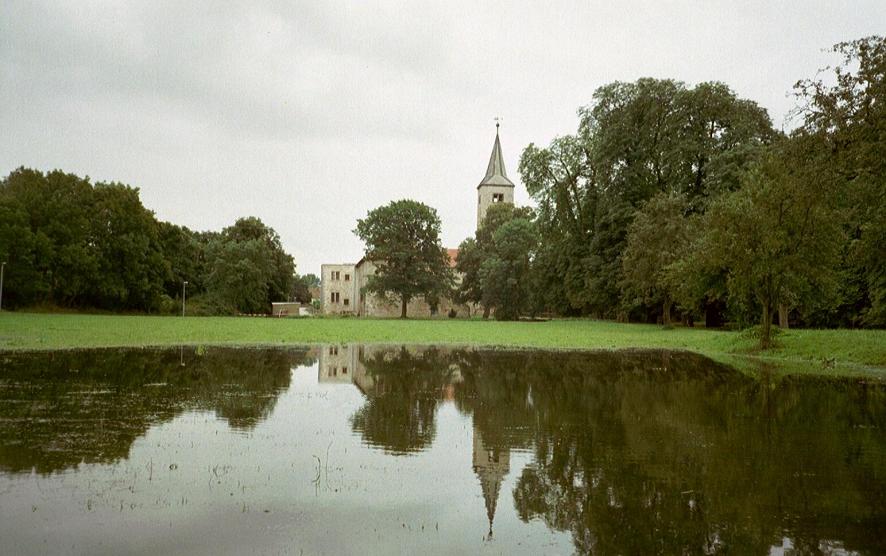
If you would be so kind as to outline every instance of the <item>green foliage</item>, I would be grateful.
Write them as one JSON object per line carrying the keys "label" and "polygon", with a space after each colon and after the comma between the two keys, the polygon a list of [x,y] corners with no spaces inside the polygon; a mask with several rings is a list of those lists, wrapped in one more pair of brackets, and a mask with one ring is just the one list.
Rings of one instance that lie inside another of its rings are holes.
{"label": "green foliage", "polygon": [[690,239],[688,221],[684,215],[688,208],[684,195],[659,193],[644,204],[629,227],[625,250],[622,257],[623,277],[620,284],[625,304],[631,305],[657,304],[662,306],[662,319],[664,324],[670,324],[670,310],[674,297],[675,283],[679,285],[679,277],[669,273],[669,267],[685,255]]}
{"label": "green foliage", "polygon": [[183,282],[188,281],[187,291],[189,297],[202,293],[206,291],[206,278],[208,271],[206,260],[206,250],[209,240],[206,234],[198,234],[184,227],[161,221],[158,225],[159,240],[164,257],[164,272],[163,289],[169,297],[176,298],[181,296]]}
{"label": "green foliage", "polygon": [[456,269],[463,275],[458,294],[463,301],[481,304],[484,309],[484,319],[494,308],[496,320],[514,320],[530,308],[533,296],[531,260],[538,241],[531,210],[503,203],[490,207],[474,238],[467,239],[460,246]]}
{"label": "green foliage", "polygon": [[795,142],[788,142],[765,158],[746,175],[741,188],[718,199],[705,216],[704,233],[693,247],[693,251],[700,253],[728,269],[727,287],[730,297],[752,297],[762,309],[760,345],[764,348],[769,347],[772,316],[779,303],[817,298],[832,289],[842,236],[839,221],[833,209],[827,178],[807,172],[808,166],[796,161],[805,153]]}
{"label": "green foliage", "polygon": [[537,243],[536,232],[531,222],[525,218],[514,218],[499,225],[492,238],[491,250],[487,253],[478,273],[478,277],[482,286],[484,299],[488,305],[495,308],[495,319],[500,320],[515,320],[526,312],[532,295],[530,277],[530,262]]}
{"label": "green foliage", "polygon": [[136,189],[117,183],[106,184],[100,183],[93,188],[93,209],[91,221],[91,243],[94,247],[97,265],[96,280],[93,284],[93,305],[101,307],[115,309],[132,307],[153,310],[159,309],[164,273],[164,259],[158,235],[158,224],[153,215],[142,206]]}
{"label": "green foliage", "polygon": [[39,305],[119,311],[130,310],[167,313],[180,302],[183,282],[188,281],[188,295],[202,295],[211,289],[203,307],[206,312],[267,311],[271,300],[288,299],[294,267],[292,258],[283,251],[278,235],[255,218],[242,219],[222,233],[207,232],[199,233],[158,220],[141,204],[138,189],[117,183],[90,184],[89,179],[54,171],[47,174],[20,167],[0,182],[0,259],[7,262],[4,279],[4,306],[13,308]]}
{"label": "green foliage", "polygon": [[405,318],[409,301],[422,295],[431,302],[441,297],[450,295],[452,276],[447,253],[440,243],[440,220],[435,210],[421,203],[411,200],[399,200],[370,211],[365,219],[360,219],[354,232],[365,244],[365,257],[376,265],[376,273],[369,278],[366,288],[370,292],[382,295],[393,294],[401,299],[401,317]]}
{"label": "green foliage", "polygon": [[293,258],[284,252],[278,236],[275,231],[262,223],[257,217],[239,218],[234,225],[223,230],[220,236],[210,243],[206,249],[211,268],[207,280],[209,294],[221,313],[269,313],[271,301],[287,300],[292,284],[295,268]]}
{"label": "green foliage", "polygon": [[321,278],[311,273],[304,275],[295,275],[292,282],[292,287],[290,295],[290,298],[301,303],[310,303],[313,298],[309,289],[319,287]]}
{"label": "green foliage", "polygon": [[623,278],[623,255],[630,225],[638,208],[657,194],[683,194],[690,212],[703,212],[710,199],[738,187],[738,178],[761,148],[776,136],[765,110],[750,101],[738,98],[722,83],[702,83],[691,89],[673,80],[641,79],[632,83],[615,82],[595,91],[592,104],[579,110],[579,128],[576,135],[557,138],[546,149],[530,144],[522,154],[519,169],[524,183],[538,206],[538,226],[542,247],[538,255],[540,276],[537,281],[552,293],[544,304],[553,309],[566,300],[569,310],[587,314],[614,315],[622,305],[619,284]]}
{"label": "green foliage", "polygon": [[828,174],[838,191],[837,203],[845,212],[844,225],[849,241],[844,252],[843,275],[840,286],[844,296],[844,305],[835,317],[847,323],[886,326],[886,155],[886,68],[886,38],[877,35],[835,45],[832,50],[842,56],[842,62],[830,71],[831,76],[800,81],[795,85],[799,104],[795,114],[803,119],[803,124],[797,134],[819,140],[821,155],[814,161],[815,171]]}

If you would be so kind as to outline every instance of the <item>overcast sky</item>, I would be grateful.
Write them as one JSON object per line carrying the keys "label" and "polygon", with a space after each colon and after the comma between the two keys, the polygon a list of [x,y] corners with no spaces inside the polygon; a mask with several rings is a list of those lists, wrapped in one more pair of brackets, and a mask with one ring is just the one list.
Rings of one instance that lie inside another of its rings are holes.
{"label": "overcast sky", "polygon": [[886,31],[886,4],[883,0],[802,2],[503,2],[372,3],[280,2],[205,3],[187,2],[4,2],[0,6],[0,174],[22,166],[88,175],[95,181],[120,181],[140,188],[143,203],[160,218],[198,230],[218,230],[247,215],[257,216],[280,233],[285,249],[295,256],[299,273],[318,272],[322,262],[356,262],[363,246],[351,231],[369,209],[406,196],[436,207],[443,221],[443,244],[454,247],[475,230],[477,184],[483,176],[494,139],[494,116],[502,116],[501,140],[509,176],[517,185],[517,203],[529,201],[516,169],[521,150],[529,143],[547,144],[553,137],[576,131],[576,108],[589,103],[594,89],[609,82],[649,76],[695,83],[717,79],[766,108],[778,128],[792,105],[791,85],[835,60],[822,50],[836,42]]}

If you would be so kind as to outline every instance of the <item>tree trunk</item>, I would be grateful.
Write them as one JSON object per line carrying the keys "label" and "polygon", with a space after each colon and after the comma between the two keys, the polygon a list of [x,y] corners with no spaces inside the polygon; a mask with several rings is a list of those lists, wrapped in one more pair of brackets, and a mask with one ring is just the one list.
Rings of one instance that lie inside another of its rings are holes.
{"label": "tree trunk", "polygon": [[662,315],[663,325],[668,326],[671,324],[671,303],[669,299],[666,299],[663,303],[663,313]]}
{"label": "tree trunk", "polygon": [[407,315],[407,307],[408,299],[404,296],[402,297],[401,298],[401,313],[400,318],[406,319]]}
{"label": "tree trunk", "polygon": [[764,350],[769,348],[771,344],[771,332],[772,316],[771,303],[765,302],[763,305],[763,309],[761,326],[760,337],[760,347]]}
{"label": "tree trunk", "polygon": [[490,307],[488,306],[484,306],[483,309],[483,314],[482,318],[487,321],[490,315]]}
{"label": "tree trunk", "polygon": [[789,329],[789,309],[787,305],[782,303],[778,305],[779,317],[779,327],[785,330]]}

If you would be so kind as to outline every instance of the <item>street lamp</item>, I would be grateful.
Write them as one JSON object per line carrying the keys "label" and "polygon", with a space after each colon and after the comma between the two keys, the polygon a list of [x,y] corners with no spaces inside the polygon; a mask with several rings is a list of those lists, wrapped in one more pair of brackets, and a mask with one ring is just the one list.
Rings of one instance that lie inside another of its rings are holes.
{"label": "street lamp", "polygon": [[186,291],[186,287],[188,283],[188,281],[184,281],[183,284],[182,305],[182,315],[184,318],[185,314],[185,309]]}
{"label": "street lamp", "polygon": [[7,264],[4,260],[4,262],[0,263],[0,310],[2,310],[2,300],[3,286],[3,282],[5,266]]}

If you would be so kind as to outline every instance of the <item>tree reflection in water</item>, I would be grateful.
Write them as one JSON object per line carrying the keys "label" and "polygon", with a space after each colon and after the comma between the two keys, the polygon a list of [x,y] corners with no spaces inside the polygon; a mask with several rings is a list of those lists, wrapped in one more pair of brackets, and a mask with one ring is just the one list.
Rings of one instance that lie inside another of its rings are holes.
{"label": "tree reflection in water", "polygon": [[531,449],[535,461],[521,471],[512,497],[521,520],[541,519],[553,529],[571,532],[578,553],[619,553],[730,552],[763,554],[787,542],[802,554],[836,548],[886,553],[886,386],[857,380],[796,377],[777,381],[755,380],[705,358],[683,352],[507,352],[423,348],[416,350],[369,350],[354,359],[353,378],[369,399],[351,421],[367,442],[399,455],[423,449],[433,443],[435,407],[448,398],[464,413],[473,415],[475,471],[480,479],[490,522],[490,534],[502,478],[509,472],[509,450]]}
{"label": "tree reflection in water", "polygon": [[[287,486],[285,504],[300,503],[297,460],[315,462],[296,444],[304,434],[334,434],[345,409],[346,423],[364,443],[398,458],[429,450],[440,427],[465,424],[460,416],[436,413],[441,404],[450,404],[471,421],[472,444],[443,447],[459,457],[471,449],[470,471],[453,474],[455,483],[472,471],[477,487],[463,496],[483,496],[491,539],[497,514],[502,542],[516,518],[570,534],[577,553],[768,553],[771,547],[791,545],[798,553],[846,551],[886,554],[886,385],[855,380],[815,378],[753,379],[705,358],[686,353],[489,351],[425,347],[413,349],[329,346],[320,351],[319,382],[355,384],[366,398],[346,390],[326,398],[328,384],[312,384],[322,396],[285,397],[289,413],[276,411],[274,423],[261,434],[220,439],[257,458],[269,458],[277,471],[261,472],[276,497],[279,484]],[[68,471],[82,463],[111,463],[128,457],[134,441],[151,427],[189,411],[212,412],[235,429],[251,430],[271,415],[281,393],[290,387],[291,367],[313,363],[308,350],[111,350],[0,355],[0,470],[27,496],[28,474]],[[450,480],[439,460],[415,458],[408,462],[413,482]],[[335,490],[336,510],[365,509],[366,499]],[[378,490],[385,490],[392,479],[369,465],[358,472]],[[357,465],[386,457],[374,450],[357,450],[338,472]],[[218,510],[215,491],[199,494],[194,495]],[[374,502],[379,509],[401,501],[395,496]],[[291,462],[277,461],[281,441]],[[169,489],[191,488],[170,478]],[[214,422],[192,428],[207,434]],[[421,507],[423,493],[409,492]],[[255,480],[243,469],[237,479]]]}
{"label": "tree reflection in water", "polygon": [[0,471],[51,473],[85,463],[109,463],[128,456],[132,443],[152,425],[168,421],[186,411],[213,411],[234,429],[250,430],[269,415],[279,394],[289,386],[291,367],[313,363],[306,350],[251,350],[214,348],[205,350],[183,349],[98,350],[3,354],[0,396]]}

